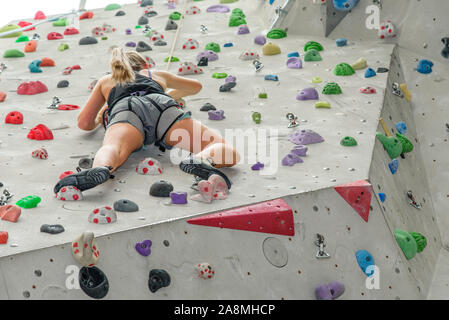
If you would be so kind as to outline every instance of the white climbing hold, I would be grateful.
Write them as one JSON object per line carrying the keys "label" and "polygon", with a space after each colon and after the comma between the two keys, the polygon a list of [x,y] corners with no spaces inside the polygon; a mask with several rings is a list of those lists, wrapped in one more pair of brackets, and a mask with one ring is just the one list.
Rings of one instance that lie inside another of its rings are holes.
{"label": "white climbing hold", "polygon": [[197,40],[190,38],[183,44],[182,49],[188,49],[193,50],[199,48],[199,42]]}
{"label": "white climbing hold", "polygon": [[139,163],[136,169],[136,172],[140,174],[147,175],[157,175],[162,174],[162,168],[160,162],[153,158],[148,157],[150,158],[146,158]]}
{"label": "white climbing hold", "polygon": [[39,148],[32,152],[32,156],[33,158],[42,159],[46,160],[48,157],[48,152],[43,148]]}
{"label": "white climbing hold", "polygon": [[201,74],[202,74],[204,69],[200,68],[191,62],[183,62],[185,63],[181,63],[179,68],[178,69],[178,74],[181,75]]}
{"label": "white climbing hold", "polygon": [[199,8],[196,6],[192,6],[186,10],[186,14],[191,15],[199,14],[201,12],[200,8]]}
{"label": "white climbing hold", "polygon": [[92,29],[92,36],[97,37],[103,36],[104,35],[103,30],[103,28],[101,27],[96,27]]}
{"label": "white climbing hold", "polygon": [[362,93],[367,94],[374,94],[376,93],[376,89],[372,87],[368,86],[366,86],[361,88],[358,90]]}
{"label": "white climbing hold", "polygon": [[72,242],[72,253],[74,258],[79,264],[83,266],[88,267],[94,266],[97,262],[99,258],[100,254],[99,252],[97,243],[92,232],[85,232],[77,238]]}
{"label": "white climbing hold", "polygon": [[83,196],[81,192],[77,187],[73,186],[66,186],[62,188],[61,188],[57,194],[56,195],[57,199],[63,201],[74,201],[83,200]]}
{"label": "white climbing hold", "polygon": [[198,263],[195,268],[198,273],[198,277],[204,279],[210,279],[214,277],[215,273],[214,269],[210,263]]}
{"label": "white climbing hold", "polygon": [[259,59],[259,54],[257,52],[249,51],[243,51],[239,58],[243,60],[250,60]]}
{"label": "white climbing hold", "polygon": [[380,39],[391,38],[396,36],[395,27],[393,23],[389,20],[387,20],[380,24],[378,31],[378,35]]}
{"label": "white climbing hold", "polygon": [[88,221],[92,223],[99,224],[106,224],[113,223],[117,221],[117,216],[115,210],[108,206],[104,206],[104,207],[94,209],[90,214],[88,218]]}
{"label": "white climbing hold", "polygon": [[150,34],[150,37],[151,41],[155,42],[155,41],[164,39],[164,38],[163,34],[162,34],[155,30],[152,30]]}

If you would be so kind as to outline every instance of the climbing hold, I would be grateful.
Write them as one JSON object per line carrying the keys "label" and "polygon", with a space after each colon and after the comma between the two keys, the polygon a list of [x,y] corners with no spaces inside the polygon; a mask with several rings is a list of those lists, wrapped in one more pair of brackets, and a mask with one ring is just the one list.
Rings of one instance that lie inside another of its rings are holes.
{"label": "climbing hold", "polygon": [[79,20],[88,19],[92,19],[94,15],[95,14],[91,11],[88,11],[84,12],[84,13],[80,15]]}
{"label": "climbing hold", "polygon": [[336,39],[336,43],[337,47],[342,47],[347,45],[347,39],[343,38],[338,38],[340,39]]}
{"label": "climbing hold", "polygon": [[255,171],[258,171],[264,168],[264,164],[260,162],[259,162],[255,163],[255,164],[251,166],[251,169]]}
{"label": "climbing hold", "polygon": [[257,52],[249,51],[243,51],[239,57],[239,58],[243,60],[250,60],[259,59],[259,54]]}
{"label": "climbing hold", "polygon": [[74,174],[74,172],[72,171],[64,171],[59,177],[60,180],[70,175]]}
{"label": "climbing hold", "polygon": [[41,73],[42,71],[41,67],[40,69],[41,60],[34,60],[28,65],[30,72],[35,73]]}
{"label": "climbing hold", "polygon": [[275,28],[271,30],[267,33],[267,38],[274,39],[278,39],[282,38],[287,37],[287,35],[286,31],[282,29]]}
{"label": "climbing hold", "polygon": [[364,86],[366,87],[362,87],[359,89],[360,93],[369,94],[375,94],[377,92],[376,89],[370,86]]}
{"label": "climbing hold", "polygon": [[198,62],[202,57],[207,57],[208,59],[208,61],[213,61],[218,60],[218,56],[214,51],[208,50],[206,51],[200,52],[196,57],[196,58]]}
{"label": "climbing hold", "polygon": [[[17,25],[13,24],[10,24],[6,25],[1,28],[0,29],[0,33],[1,33],[18,29],[21,28]],[[4,36],[0,37],[3,38],[11,38],[20,36],[24,33],[21,31],[17,31],[17,32]]]}
{"label": "climbing hold", "polygon": [[352,66],[353,69],[356,70],[361,70],[367,68],[367,63],[366,59],[362,58],[359,58]]}
{"label": "climbing hold", "polygon": [[7,96],[7,94],[5,92],[1,91],[0,92],[0,102],[4,102]]}
{"label": "climbing hold", "polygon": [[200,8],[199,8],[196,6],[190,6],[186,11],[185,13],[189,15],[193,15],[198,14],[201,12]]}
{"label": "climbing hold", "polygon": [[288,68],[297,69],[303,68],[302,67],[302,62],[300,58],[296,57],[291,57],[287,60],[286,64]]}
{"label": "climbing hold", "polygon": [[173,12],[169,15],[169,19],[172,20],[180,20],[180,19],[182,15],[180,12],[175,11]]}
{"label": "climbing hold", "polygon": [[386,199],[386,194],[384,193],[378,193],[379,198],[382,203],[384,203]]}
{"label": "climbing hold", "polygon": [[40,66],[43,67],[48,67],[55,66],[55,61],[50,58],[45,57],[41,59],[41,63]]}
{"label": "climbing hold", "polygon": [[169,182],[162,180],[159,181],[154,183],[153,183],[150,189],[150,195],[157,197],[169,197],[171,192],[174,190],[173,185]]}
{"label": "climbing hold", "polygon": [[135,212],[139,210],[139,208],[137,204],[130,200],[124,199],[119,200],[115,201],[113,206],[115,211],[124,212]]}
{"label": "climbing hold", "polygon": [[208,7],[206,11],[209,12],[214,12],[225,13],[230,11],[229,7],[225,5],[217,4],[219,5],[213,5]]}
{"label": "climbing hold", "polygon": [[[66,186],[62,188],[61,188],[57,194],[56,193],[56,197],[58,200],[65,201],[74,201],[83,200],[83,196],[82,193],[77,187],[73,186]],[[73,172],[65,172],[70,174],[64,174],[64,173],[58,178],[62,179],[66,176],[73,174]]]}
{"label": "climbing hold", "polygon": [[5,123],[10,124],[16,124],[14,125],[22,124],[23,122],[23,114],[17,111],[13,111],[9,113],[8,113],[6,117],[5,118]]}
{"label": "climbing hold", "polygon": [[401,143],[402,145],[402,153],[408,153],[412,151],[413,149],[413,145],[411,141],[404,135],[399,133],[396,133],[396,136]]}
{"label": "climbing hold", "polygon": [[235,76],[230,75],[225,78],[225,83],[232,82],[236,82],[236,80],[237,80]]}
{"label": "climbing hold", "polygon": [[43,148],[39,148],[32,152],[32,154],[31,154],[33,158],[41,159],[45,160],[48,159],[48,152]]}
{"label": "climbing hold", "polygon": [[104,35],[103,30],[104,29],[100,27],[96,27],[92,29],[91,33],[93,37],[97,37],[102,36]]}
{"label": "climbing hold", "polygon": [[[30,22],[25,21],[21,21],[16,24],[21,28],[32,25],[32,23]],[[35,27],[32,27],[30,28],[23,31],[31,31],[36,29]]]}
{"label": "climbing hold", "polygon": [[29,196],[27,196],[23,198],[16,202],[16,205],[22,208],[24,208],[28,209],[36,207],[41,201],[41,198],[37,196],[33,195]]}
{"label": "climbing hold", "polygon": [[64,88],[69,86],[69,81],[65,80],[62,80],[58,82],[57,87],[58,88]]}
{"label": "climbing hold", "polygon": [[380,39],[384,39],[389,38],[396,37],[395,29],[394,25],[390,20],[386,20],[380,24],[378,31],[378,35]]}
{"label": "climbing hold", "polygon": [[164,287],[166,287],[170,285],[170,277],[168,273],[165,270],[161,269],[152,269],[149,274],[148,286],[150,291],[153,293]]}
{"label": "climbing hold", "polygon": [[291,236],[295,235],[293,214],[292,210],[284,200],[280,199],[273,200],[242,207],[237,208],[186,220],[190,224],[240,230],[275,234]]}
{"label": "climbing hold", "polygon": [[57,40],[65,38],[63,36],[63,35],[57,32],[51,32],[47,35],[47,39],[50,40]]}
{"label": "climbing hold", "polygon": [[79,40],[79,45],[87,45],[96,44],[98,43],[97,39],[91,36],[87,36],[82,38]]}
{"label": "climbing hold", "polygon": [[351,10],[358,4],[359,0],[333,0],[334,8],[340,11],[349,11]]}
{"label": "climbing hold", "polygon": [[125,31],[126,36],[127,35],[131,35],[132,33],[131,29],[127,28]]}
{"label": "climbing hold", "polygon": [[295,57],[299,58],[300,56],[298,52],[296,50],[295,52],[291,52],[287,54],[287,56],[288,58]]}
{"label": "climbing hold", "polygon": [[445,37],[441,39],[445,47],[442,49],[441,54],[444,58],[449,59],[449,37]]}
{"label": "climbing hold", "polygon": [[64,34],[65,35],[72,35],[79,34],[79,30],[73,27],[69,27],[65,29]]}
{"label": "climbing hold", "polygon": [[306,146],[302,145],[296,145],[291,149],[290,153],[299,156],[306,156],[308,149]]}
{"label": "climbing hold", "polygon": [[293,143],[297,145],[305,145],[319,143],[323,142],[324,140],[320,135],[312,130],[308,129],[302,129],[304,130],[299,130],[294,133],[290,135],[289,140]]}
{"label": "climbing hold", "polygon": [[401,121],[395,124],[395,126],[397,130],[400,134],[405,134],[407,131],[407,127],[405,122]]}
{"label": "climbing hold", "polygon": [[137,44],[136,43],[132,41],[129,41],[125,43],[125,46],[128,47],[136,47]]}
{"label": "climbing hold", "polygon": [[208,119],[211,120],[223,120],[225,118],[223,110],[211,110],[209,111],[208,112]]}
{"label": "climbing hold", "polygon": [[9,49],[7,50],[6,50],[3,56],[5,58],[15,58],[24,57],[25,55],[24,53],[17,49]]}
{"label": "climbing hold", "polygon": [[15,42],[17,43],[21,42],[25,42],[29,41],[29,39],[27,35],[22,35],[18,37]]}
{"label": "climbing hold", "polygon": [[398,169],[399,163],[397,159],[393,159],[392,162],[388,163],[388,166],[392,174],[395,174],[396,173]]}
{"label": "climbing hold", "polygon": [[337,83],[333,82],[328,82],[324,87],[322,91],[323,94],[331,95],[334,94],[341,94],[342,92],[341,88],[340,87]]}
{"label": "climbing hold", "polygon": [[53,22],[53,26],[67,26],[69,23],[67,19],[65,18],[59,18],[59,19]]}
{"label": "climbing hold", "polygon": [[[179,58],[172,56],[170,60],[170,62],[176,62],[180,61]],[[164,59],[164,62],[168,62],[169,58],[170,57],[168,57]],[[190,62],[189,64],[191,64]]]}
{"label": "climbing hold", "polygon": [[157,175],[162,174],[162,169],[161,165],[159,161],[153,158],[149,157],[144,159],[140,162],[136,168],[136,172],[140,174],[147,175]]}
{"label": "climbing hold", "polygon": [[187,202],[187,192],[170,192],[171,204],[186,204]]}
{"label": "climbing hold", "polygon": [[57,234],[61,233],[65,231],[64,227],[62,225],[58,224],[53,225],[43,224],[40,228],[40,232],[42,232],[52,234]]}
{"label": "climbing hold", "polygon": [[220,79],[222,78],[226,78],[228,75],[225,73],[213,73],[212,76],[214,78]]}
{"label": "climbing hold", "polygon": [[312,83],[321,83],[322,81],[321,77],[317,76],[316,76],[312,78]]}
{"label": "climbing hold", "polygon": [[167,31],[171,30],[175,30],[179,27],[178,26],[176,22],[172,20],[168,20],[167,25],[166,23],[165,30]]}
{"label": "climbing hold", "polygon": [[390,70],[388,68],[380,67],[377,68],[377,73],[386,73]]}
{"label": "climbing hold", "polygon": [[349,76],[355,74],[353,67],[346,63],[339,63],[341,64],[337,64],[337,65],[334,69],[334,74],[338,76]]}
{"label": "climbing hold", "polygon": [[368,276],[370,276],[374,274],[374,269],[370,266],[375,266],[374,258],[372,256],[367,250],[358,250],[355,255],[358,263],[363,272]]}
{"label": "climbing hold", "polygon": [[262,51],[264,55],[273,55],[280,54],[281,52],[281,50],[279,46],[273,43],[269,42],[270,43],[267,43],[263,46]]}
{"label": "climbing hold", "polygon": [[247,24],[246,20],[242,16],[234,14],[233,13],[230,17],[228,26],[231,27],[238,27],[238,26]]}
{"label": "climbing hold", "polygon": [[142,0],[140,3],[140,7],[151,6],[153,6],[153,0]]}
{"label": "climbing hold", "polygon": [[292,166],[296,164],[297,163],[302,163],[304,162],[300,157],[293,153],[288,153],[282,160],[282,165],[285,166]]}
{"label": "climbing hold", "polygon": [[427,241],[425,237],[421,234],[416,232],[412,232],[410,231],[409,233],[415,240],[417,244],[417,251],[418,253],[422,252],[427,245]]}
{"label": "climbing hold", "polygon": [[138,20],[137,24],[140,25],[147,25],[149,23],[149,19],[145,16],[141,16]]}
{"label": "climbing hold", "polygon": [[8,232],[6,231],[0,231],[0,244],[6,244],[8,240]]}
{"label": "climbing hold", "polygon": [[344,146],[348,146],[346,147],[353,146],[357,146],[357,142],[353,137],[347,136],[343,138],[340,142],[341,145]]}
{"label": "climbing hold", "polygon": [[320,54],[317,50],[313,49],[309,49],[305,54],[304,57],[304,61],[310,62],[311,61],[321,61],[322,59],[321,55]]}
{"label": "climbing hold", "polygon": [[151,254],[151,250],[150,248],[152,244],[152,241],[150,240],[144,240],[144,241],[136,243],[135,248],[138,253],[143,256],[148,256]]}
{"label": "climbing hold", "polygon": [[196,66],[191,62],[183,62],[178,69],[178,74],[181,75],[202,74],[203,72],[202,68]]}
{"label": "climbing hold", "polygon": [[371,196],[372,185],[364,180],[361,180],[337,186],[334,187],[335,191],[361,216],[364,221],[368,222],[370,210]]}
{"label": "climbing hold", "polygon": [[418,250],[418,246],[414,237],[409,233],[405,231],[398,229],[396,229],[394,233],[395,238],[398,244],[405,256],[409,261],[411,259],[417,254]]}
{"label": "climbing hold", "polygon": [[279,79],[277,75],[276,75],[268,74],[270,75],[265,75],[264,79],[270,81],[279,81]]}
{"label": "climbing hold", "polygon": [[317,51],[322,51],[324,50],[322,45],[319,43],[314,41],[310,41],[306,43],[304,47],[304,52],[306,52],[312,49],[316,50]]}
{"label": "climbing hold", "polygon": [[233,45],[233,43],[226,43],[222,46],[225,47],[232,47]]}
{"label": "climbing hold", "polygon": [[207,263],[198,263],[195,268],[198,274],[198,277],[204,279],[210,279],[214,277],[215,273],[214,269],[211,264]]}
{"label": "climbing hold", "polygon": [[210,203],[214,200],[225,200],[229,190],[226,181],[220,176],[216,174],[212,174],[207,180],[203,180],[198,183],[198,188],[199,194],[193,195],[191,198],[192,200]]}
{"label": "climbing hold", "polygon": [[266,99],[267,97],[267,93],[263,92],[258,94],[258,98],[262,99]]}
{"label": "climbing hold", "polygon": [[257,35],[254,39],[254,43],[260,45],[264,45],[266,43],[266,39],[264,35]]}
{"label": "climbing hold", "polygon": [[199,46],[199,42],[197,40],[190,38],[182,45],[182,49],[188,49],[193,50],[198,48]]}
{"label": "climbing hold", "polygon": [[304,101],[307,100],[318,100],[319,98],[319,96],[317,90],[314,88],[306,88],[302,90],[296,95],[296,100]]}
{"label": "climbing hold", "polygon": [[0,218],[5,221],[13,222],[17,222],[21,214],[21,208],[15,205],[11,205],[5,204],[7,205],[0,206]]}
{"label": "climbing hold", "polygon": [[400,89],[404,96],[407,101],[410,102],[412,97],[411,94],[411,93],[408,89],[406,84],[404,83],[399,85]]}
{"label": "climbing hold", "polygon": [[213,42],[209,42],[205,47],[205,50],[210,50],[218,53],[219,51],[220,53],[220,47],[218,43]]}
{"label": "climbing hold", "polygon": [[396,137],[391,136],[389,137],[385,136],[379,132],[378,133],[377,131],[376,136],[383,145],[385,150],[386,150],[391,159],[397,158],[402,152],[402,144],[400,140]]}
{"label": "climbing hold", "polygon": [[105,7],[105,11],[109,11],[116,10],[121,8],[121,5],[120,5],[116,3],[112,3],[110,4]]}
{"label": "climbing hold", "polygon": [[158,46],[166,46],[167,44],[167,42],[161,39],[158,40],[153,43],[153,45]]}
{"label": "climbing hold", "polygon": [[152,10],[145,10],[144,15],[145,13],[145,16],[150,18],[153,17],[157,16],[159,14],[156,11]]}
{"label": "climbing hold", "polygon": [[327,109],[331,108],[331,106],[329,102],[323,101],[318,101],[315,105],[314,104],[315,108],[327,108]]}
{"label": "climbing hold", "polygon": [[80,107],[76,105],[66,104],[59,104],[57,108],[59,110],[67,111],[76,110],[80,108]]}
{"label": "climbing hold", "polygon": [[[227,92],[232,91],[230,90],[236,86],[236,82],[229,82],[225,83],[226,84],[220,86],[219,91],[220,92]],[[220,118],[219,120],[221,120]]]}
{"label": "climbing hold", "polygon": [[198,61],[197,66],[208,66],[208,59],[207,57],[203,57]]}
{"label": "climbing hold", "polygon": [[256,124],[260,124],[261,122],[261,116],[260,112],[253,112],[252,115],[252,119]]}
{"label": "climbing hold", "polygon": [[365,72],[365,78],[370,78],[376,76],[376,71],[375,73],[374,69],[370,68],[367,68]]}
{"label": "climbing hold", "polygon": [[432,72],[432,68],[434,64],[429,60],[421,59],[418,63],[417,69],[416,70],[420,73],[425,74],[429,74]]}
{"label": "climbing hold", "polygon": [[107,294],[109,289],[109,284],[108,280],[106,276],[99,268],[95,267],[81,267],[79,274],[79,284],[84,293],[90,297],[96,299],[100,299],[104,298]]}
{"label": "climbing hold", "polygon": [[328,284],[322,284],[318,285],[315,289],[315,295],[317,300],[332,300],[336,299],[342,295],[344,293],[345,289],[344,285],[340,282],[336,281],[333,281]]}
{"label": "climbing hold", "polygon": [[27,136],[29,139],[34,140],[51,140],[53,139],[53,135],[50,129],[44,125],[42,124],[40,124],[31,129]]}
{"label": "climbing hold", "polygon": [[209,103],[205,103],[200,109],[200,111],[205,111],[216,110],[216,107]]}
{"label": "climbing hold", "polygon": [[97,262],[99,258],[99,252],[96,240],[94,238],[94,234],[91,232],[85,232],[82,234],[72,242],[72,253],[75,260],[81,265],[86,267],[90,267],[94,266]]}
{"label": "climbing hold", "polygon": [[28,44],[25,45],[24,52],[28,52],[27,53],[31,52],[35,52],[37,47],[37,41],[33,40],[30,41],[26,43]]}
{"label": "climbing hold", "polygon": [[246,24],[244,25],[240,25],[238,28],[237,34],[239,35],[246,34],[250,33],[248,26]]}

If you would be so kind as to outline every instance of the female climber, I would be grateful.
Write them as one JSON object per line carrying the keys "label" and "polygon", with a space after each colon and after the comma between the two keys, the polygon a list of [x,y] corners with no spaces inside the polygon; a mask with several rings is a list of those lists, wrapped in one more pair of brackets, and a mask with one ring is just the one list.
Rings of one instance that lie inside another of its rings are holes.
{"label": "female climber", "polygon": [[[228,178],[217,168],[234,166],[239,160],[239,153],[217,133],[191,118],[191,111],[184,112],[178,103],[179,99],[198,93],[203,88],[199,81],[181,77],[165,71],[150,71],[144,58],[135,51],[124,52],[121,48],[113,49],[110,63],[112,72],[99,80],[87,102],[78,117],[78,127],[83,130],[92,130],[103,124],[106,130],[102,146],[96,154],[91,168],[68,176],[60,180],[53,189],[56,194],[63,186],[74,186],[83,192],[107,181],[113,172],[125,162],[131,153],[139,149],[144,145],[149,145],[154,143],[162,149],[171,149],[175,146],[195,154],[180,162],[180,169],[197,177],[197,180],[206,180],[213,174],[219,174],[225,181],[230,189],[231,184]],[[205,163],[206,158],[211,164]]]}

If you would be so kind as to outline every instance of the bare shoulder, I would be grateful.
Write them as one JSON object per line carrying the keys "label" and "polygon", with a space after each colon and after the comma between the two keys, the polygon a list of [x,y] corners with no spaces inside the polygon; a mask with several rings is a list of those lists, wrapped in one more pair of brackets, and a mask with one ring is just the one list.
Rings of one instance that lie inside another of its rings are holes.
{"label": "bare shoulder", "polygon": [[107,100],[110,90],[114,87],[114,83],[110,74],[109,74],[102,77],[98,80],[97,85],[105,99]]}

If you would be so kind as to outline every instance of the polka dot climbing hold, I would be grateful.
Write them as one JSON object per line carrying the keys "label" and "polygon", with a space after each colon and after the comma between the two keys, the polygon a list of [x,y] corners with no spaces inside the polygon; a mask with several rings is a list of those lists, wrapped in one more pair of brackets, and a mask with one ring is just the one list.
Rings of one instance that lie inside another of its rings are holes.
{"label": "polka dot climbing hold", "polygon": [[190,62],[183,62],[178,69],[178,74],[181,75],[187,75],[198,74],[202,74],[203,72],[202,68],[197,67],[197,66]]}
{"label": "polka dot climbing hold", "polygon": [[362,270],[365,274],[368,277],[374,274],[374,268],[375,264],[373,256],[366,250],[358,250],[355,255],[356,256],[356,260],[358,264]]}
{"label": "polka dot climbing hold", "polygon": [[72,35],[79,34],[79,30],[77,28],[73,27],[69,27],[65,29],[64,34],[65,35]]}
{"label": "polka dot climbing hold", "polygon": [[237,34],[240,35],[245,34],[249,34],[250,32],[248,27],[245,23],[245,25],[240,25],[238,28]]}
{"label": "polka dot climbing hold", "polygon": [[44,125],[40,124],[31,129],[27,136],[27,138],[31,139],[32,140],[51,140],[53,139],[53,135],[50,129]]}
{"label": "polka dot climbing hold", "polygon": [[27,53],[31,52],[35,52],[37,48],[37,41],[33,40],[30,41],[26,43],[28,44],[25,45],[24,52],[28,52]]}
{"label": "polka dot climbing hold", "polygon": [[40,228],[40,232],[42,232],[52,234],[58,234],[64,232],[65,230],[63,226],[59,224],[51,225],[47,224],[43,224]]}
{"label": "polka dot climbing hold", "polygon": [[364,86],[366,87],[363,87],[359,89],[360,93],[369,94],[375,94],[377,92],[375,88],[368,86]]}
{"label": "polka dot climbing hold", "polygon": [[17,58],[24,57],[25,55],[24,53],[17,49],[9,49],[7,50],[6,50],[3,56],[5,58]]}
{"label": "polka dot climbing hold", "polygon": [[320,54],[317,50],[313,49],[309,49],[305,54],[304,57],[304,61],[310,62],[313,61],[321,61],[322,59],[321,55]]}
{"label": "polka dot climbing hold", "polygon": [[342,92],[341,88],[340,87],[337,83],[333,82],[328,82],[324,87],[322,91],[323,94],[331,95],[332,94],[341,94]]}
{"label": "polka dot climbing hold", "polygon": [[355,70],[361,70],[367,68],[367,62],[365,58],[359,58],[353,65],[352,63],[352,68]]}
{"label": "polka dot climbing hold", "polygon": [[355,72],[354,70],[349,64],[345,63],[339,63],[341,64],[337,64],[337,65],[334,69],[334,74],[338,76],[349,76],[355,74]]}
{"label": "polka dot climbing hold", "polygon": [[39,66],[44,67],[50,67],[55,66],[55,64],[54,60],[50,58],[45,57],[41,59],[41,65]]}
{"label": "polka dot climbing hold", "polygon": [[41,202],[41,198],[37,196],[33,195],[29,196],[27,196],[23,198],[16,202],[16,205],[22,208],[31,209],[29,208],[34,208]]}
{"label": "polka dot climbing hold", "polygon": [[414,258],[418,251],[418,246],[414,237],[409,233],[403,230],[397,229],[396,229],[394,233],[394,234],[396,241],[404,254],[407,260]]}
{"label": "polka dot climbing hold", "polygon": [[293,69],[301,69],[302,67],[302,60],[300,58],[296,57],[292,57],[288,59],[286,63],[287,67]]}
{"label": "polka dot climbing hold", "polygon": [[126,199],[121,199],[116,201],[115,200],[113,207],[115,211],[124,212],[135,212],[139,210],[139,208],[137,204],[130,200]]}
{"label": "polka dot climbing hold", "polygon": [[319,96],[317,90],[314,88],[306,88],[302,90],[301,90],[296,97],[296,100],[304,101],[307,100],[318,100],[319,98]]}
{"label": "polka dot climbing hold", "polygon": [[218,55],[214,51],[208,50],[206,51],[200,52],[196,57],[197,61],[198,61],[203,57],[207,57],[208,59],[208,61],[214,61],[218,60]]}
{"label": "polka dot climbing hold", "polygon": [[267,34],[267,38],[274,39],[279,39],[287,37],[287,33],[282,29],[275,28],[275,29],[270,30]]}
{"label": "polka dot climbing hold", "polygon": [[429,74],[432,72],[433,62],[429,60],[423,59],[418,62],[418,67],[417,65],[416,71],[422,74]]}
{"label": "polka dot climbing hold", "polygon": [[331,107],[330,103],[325,101],[320,101],[316,103],[315,104],[315,108],[320,109],[330,109]]}
{"label": "polka dot climbing hold", "polygon": [[[146,59],[148,68],[153,68],[156,64],[153,59],[147,56],[145,56],[145,61]],[[167,60],[166,63],[168,60],[167,58]]]}
{"label": "polka dot climbing hold", "polygon": [[17,43],[21,42],[25,42],[29,41],[29,37],[26,35],[22,35],[18,37],[15,42]]}
{"label": "polka dot climbing hold", "polygon": [[91,33],[93,37],[100,37],[104,35],[103,28],[99,27],[96,27],[92,29]]}
{"label": "polka dot climbing hold", "polygon": [[213,51],[217,53],[220,52],[220,45],[217,43],[213,42],[209,42],[205,47],[205,50],[210,51],[208,50]]}
{"label": "polka dot climbing hold", "polygon": [[[21,28],[17,25],[13,24],[9,24],[0,28],[0,33],[1,33],[18,29]],[[3,38],[12,38],[17,37],[22,35],[24,33],[21,31],[17,31],[17,32],[4,36],[0,37]]]}
{"label": "polka dot climbing hold", "polygon": [[159,161],[153,158],[146,158],[140,162],[136,168],[136,172],[140,174],[147,175],[157,175],[162,174],[162,169],[161,165]]}
{"label": "polka dot climbing hold", "polygon": [[72,242],[72,253],[75,260],[81,265],[86,267],[90,267],[94,266],[97,262],[99,258],[100,254],[99,252],[97,243],[92,232],[84,232]]}
{"label": "polka dot climbing hold", "polygon": [[29,67],[30,72],[35,73],[41,73],[42,71],[41,67],[40,69],[41,60],[35,60],[31,62],[28,67]]}
{"label": "polka dot climbing hold", "polygon": [[94,15],[95,14],[91,11],[88,11],[84,12],[84,13],[80,15],[79,20],[90,19],[92,19]]}
{"label": "polka dot climbing hold", "polygon": [[392,136],[388,137],[384,135],[377,131],[376,136],[382,144],[384,148],[387,152],[391,159],[397,158],[402,152],[402,144],[400,140],[396,137]]}
{"label": "polka dot climbing hold", "polygon": [[322,284],[318,285],[315,289],[315,296],[317,300],[334,300],[341,296],[345,291],[345,287],[344,284],[338,281],[333,281],[328,284]]}
{"label": "polka dot climbing hold", "polygon": [[257,52],[249,51],[243,51],[239,57],[242,60],[250,60],[259,59],[259,54]]}
{"label": "polka dot climbing hold", "polygon": [[281,50],[279,46],[273,43],[269,42],[270,43],[267,43],[263,46],[262,51],[264,55],[273,55],[280,54],[281,52]]}
{"label": "polka dot climbing hold", "polygon": [[4,231],[0,231],[0,244],[6,244],[8,240],[9,234],[8,236],[8,232]]}
{"label": "polka dot climbing hold", "polygon": [[173,185],[169,182],[164,180],[160,180],[160,181],[153,183],[150,189],[150,195],[157,197],[169,197],[171,192],[174,190]]}
{"label": "polka dot climbing hold", "polygon": [[34,17],[35,20],[42,20],[47,18],[45,14],[41,11],[37,11]]}
{"label": "polka dot climbing hold", "polygon": [[213,5],[208,7],[206,11],[209,12],[213,12],[226,13],[230,11],[230,8],[228,6],[219,4],[217,5]]}
{"label": "polka dot climbing hold", "polygon": [[170,204],[186,204],[187,202],[187,192],[170,192],[170,196],[171,200]]}
{"label": "polka dot climbing hold", "polygon": [[179,27],[178,26],[176,22],[172,20],[168,20],[167,25],[166,23],[165,30],[167,31],[171,30],[175,30]]}
{"label": "polka dot climbing hold", "polygon": [[349,11],[351,10],[358,4],[359,0],[333,0],[334,8],[340,11]]}
{"label": "polka dot climbing hold", "polygon": [[42,159],[44,160],[48,159],[48,152],[43,148],[39,148],[32,152],[31,156],[34,158],[38,159]]}
{"label": "polka dot climbing hold", "polygon": [[105,7],[105,11],[111,11],[116,10],[121,8],[121,5],[116,3],[112,3],[110,4]]}
{"label": "polka dot climbing hold", "polygon": [[380,24],[378,31],[378,35],[380,39],[383,39],[396,37],[395,27],[393,23],[389,20],[386,20]]}
{"label": "polka dot climbing hold", "polygon": [[79,40],[79,45],[87,45],[96,44],[98,43],[97,39],[91,36],[87,36],[82,38]]}
{"label": "polka dot climbing hold", "polygon": [[182,49],[188,49],[193,50],[199,48],[199,42],[197,40],[190,38],[182,45]]}
{"label": "polka dot climbing hold", "polygon": [[199,14],[201,12],[200,8],[199,8],[196,6],[192,6],[188,8],[185,12],[186,14],[191,15]]}
{"label": "polka dot climbing hold", "polygon": [[[45,84],[39,81],[29,81],[31,82],[26,82],[19,85],[17,89],[17,94],[22,95],[32,95],[41,93],[49,91]],[[41,65],[42,67],[42,63],[41,61]]]}
{"label": "polka dot climbing hold", "polygon": [[198,188],[199,194],[193,195],[191,198],[192,200],[210,203],[214,200],[224,200],[228,193],[228,187],[225,180],[220,176],[216,174],[212,174],[207,180],[203,180],[198,183]]}
{"label": "polka dot climbing hold", "polygon": [[210,263],[200,263],[195,266],[195,270],[197,271],[198,275],[199,278],[204,279],[211,279],[214,277],[215,273],[214,269]]}
{"label": "polka dot climbing hold", "polygon": [[157,16],[159,14],[156,11],[152,10],[145,10],[144,12],[145,16],[150,18],[153,17]]}
{"label": "polka dot climbing hold", "polygon": [[164,39],[164,35],[162,35],[162,34],[155,30],[153,30],[150,35],[149,38],[150,36],[151,41],[155,41]]}
{"label": "polka dot climbing hold", "polygon": [[63,35],[57,32],[51,32],[47,35],[47,39],[50,40],[57,40],[65,38],[63,36]]}
{"label": "polka dot climbing hold", "polygon": [[17,111],[13,111],[9,113],[8,113],[5,119],[5,123],[10,124],[16,124],[14,125],[22,124],[23,122],[23,114]]}
{"label": "polka dot climbing hold", "polygon": [[17,222],[21,214],[21,208],[15,205],[2,205],[4,206],[0,206],[0,218],[5,221],[13,222]]}
{"label": "polka dot climbing hold", "polygon": [[69,23],[67,19],[65,18],[61,18],[53,22],[53,26],[67,26]]}
{"label": "polka dot climbing hold", "polygon": [[153,293],[157,292],[161,288],[169,286],[171,281],[169,274],[164,270],[162,269],[152,269],[149,274],[148,286],[150,291]]}
{"label": "polka dot climbing hold", "polygon": [[312,130],[308,129],[302,129],[304,130],[299,130],[294,133],[289,137],[289,141],[297,145],[305,145],[319,143],[323,142],[324,140],[319,134]]}
{"label": "polka dot climbing hold", "polygon": [[148,239],[141,242],[136,243],[135,248],[138,253],[143,256],[148,256],[152,253],[151,252],[152,241]]}
{"label": "polka dot climbing hold", "polygon": [[80,288],[82,289],[85,294],[94,299],[100,299],[104,298],[107,294],[109,290],[109,284],[108,280],[106,276],[99,268],[95,267],[81,267],[80,271],[78,276]]}
{"label": "polka dot climbing hold", "polygon": [[340,145],[348,147],[353,146],[357,146],[357,142],[353,137],[347,136],[340,141]]}
{"label": "polka dot climbing hold", "polygon": [[312,49],[316,50],[317,51],[322,51],[324,50],[322,45],[319,43],[314,41],[310,41],[306,43],[304,47],[304,52],[306,52]]}
{"label": "polka dot climbing hold", "polygon": [[173,12],[169,15],[169,19],[172,20],[180,20],[180,19],[182,15],[180,12],[175,11]]}
{"label": "polka dot climbing hold", "polygon": [[108,206],[104,206],[104,207],[94,209],[89,215],[88,220],[90,222],[96,224],[106,224],[113,223],[117,221],[117,216],[115,212],[112,208]]}

